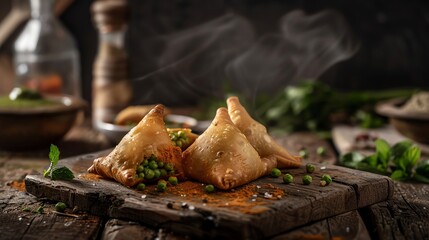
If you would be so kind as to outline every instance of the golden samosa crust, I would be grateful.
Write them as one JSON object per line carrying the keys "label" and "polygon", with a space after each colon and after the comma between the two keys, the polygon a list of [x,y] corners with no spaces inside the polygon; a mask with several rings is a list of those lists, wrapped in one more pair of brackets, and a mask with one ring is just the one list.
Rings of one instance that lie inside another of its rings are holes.
{"label": "golden samosa crust", "polygon": [[181,164],[181,149],[173,145],[167,132],[164,121],[164,106],[160,104],[154,107],[138,124],[128,132],[108,156],[100,158],[94,160],[93,164],[87,171],[91,173],[95,173],[107,178],[112,178],[126,186],[131,187],[145,180],[137,177],[136,168],[146,159],[153,155],[160,161],[172,164],[178,177],[183,179],[183,170]]}
{"label": "golden samosa crust", "polygon": [[286,149],[281,146],[268,134],[265,126],[256,121],[250,116],[246,110],[240,103],[238,97],[233,96],[227,99],[228,112],[232,121],[238,128],[247,138],[253,147],[254,147],[261,157],[270,158],[274,158],[277,160],[277,164],[279,168],[284,168],[299,167],[301,164],[301,157],[291,155]]}
{"label": "golden samosa crust", "polygon": [[258,154],[238,128],[234,125],[229,116],[226,108],[219,108],[213,121],[206,131],[196,139],[194,143],[183,152],[183,168],[186,176],[207,184],[212,184],[220,189],[227,190],[245,184],[262,176],[271,171],[277,165],[274,159],[261,159]]}

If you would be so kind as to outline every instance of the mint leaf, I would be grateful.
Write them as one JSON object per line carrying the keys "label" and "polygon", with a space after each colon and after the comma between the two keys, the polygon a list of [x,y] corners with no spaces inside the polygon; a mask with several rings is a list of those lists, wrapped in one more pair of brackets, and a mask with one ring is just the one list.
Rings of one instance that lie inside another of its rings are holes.
{"label": "mint leaf", "polygon": [[45,171],[44,171],[43,175],[44,177],[48,177],[48,174],[52,179],[52,172],[54,168],[57,164],[59,160],[60,151],[59,150],[57,146],[53,144],[51,144],[50,147],[49,158],[51,163],[50,164],[49,168]]}
{"label": "mint leaf", "polygon": [[402,156],[406,150],[412,146],[413,146],[413,143],[409,141],[401,141],[403,142],[399,142],[393,145],[390,151],[393,158],[393,159],[398,158]]}
{"label": "mint leaf", "polygon": [[63,166],[64,167],[56,168],[53,170],[51,179],[54,180],[71,180],[75,177],[74,176],[73,172],[69,169],[67,167]]}
{"label": "mint leaf", "polygon": [[52,164],[52,167],[55,167],[59,160],[60,152],[57,146],[53,144],[51,144],[50,147],[49,158]]}
{"label": "mint leaf", "polygon": [[421,149],[416,146],[412,146],[404,152],[402,160],[403,161],[405,162],[406,170],[409,174],[420,159],[421,153]]}
{"label": "mint leaf", "polygon": [[352,168],[357,168],[358,163],[362,161],[365,158],[361,153],[357,152],[351,152],[346,154],[345,154],[340,157],[340,163],[344,166],[346,166]]}
{"label": "mint leaf", "polygon": [[429,159],[426,159],[428,160],[421,161],[417,167],[416,169],[416,173],[427,178],[429,178]]}
{"label": "mint leaf", "polygon": [[376,152],[377,158],[382,166],[382,167],[386,172],[388,165],[388,163],[390,159],[390,145],[383,139],[377,139],[375,142]]}
{"label": "mint leaf", "polygon": [[377,167],[378,163],[378,160],[377,155],[373,154],[375,155],[371,155],[366,157],[361,161],[366,163],[370,166],[373,167]]}
{"label": "mint leaf", "polygon": [[400,180],[398,181],[405,180],[407,178],[407,174],[401,170],[395,170],[391,175],[390,177],[394,180]]}

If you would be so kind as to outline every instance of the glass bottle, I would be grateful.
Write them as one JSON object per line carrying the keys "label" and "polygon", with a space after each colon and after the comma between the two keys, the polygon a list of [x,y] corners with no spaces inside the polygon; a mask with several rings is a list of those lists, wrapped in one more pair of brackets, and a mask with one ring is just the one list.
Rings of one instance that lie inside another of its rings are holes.
{"label": "glass bottle", "polygon": [[31,17],[18,37],[14,44],[14,64],[16,76],[15,87],[24,87],[34,89],[42,93],[57,94],[62,93],[81,97],[79,55],[74,40],[71,35],[53,14],[53,6],[56,0],[30,0],[31,12]]}

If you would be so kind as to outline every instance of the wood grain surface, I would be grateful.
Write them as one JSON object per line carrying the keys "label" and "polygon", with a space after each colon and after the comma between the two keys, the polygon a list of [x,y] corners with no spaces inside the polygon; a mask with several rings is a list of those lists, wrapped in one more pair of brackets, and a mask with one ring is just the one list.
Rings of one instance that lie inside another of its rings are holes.
{"label": "wood grain surface", "polygon": [[[149,227],[160,228],[195,237],[223,238],[261,238],[270,237],[317,221],[349,212],[376,203],[389,199],[393,193],[393,184],[389,178],[373,174],[330,165],[315,163],[317,167],[313,174],[313,183],[309,185],[302,185],[302,176],[306,174],[304,167],[288,170],[295,178],[295,182],[289,185],[283,184],[281,178],[264,177],[246,185],[227,192],[217,192],[208,196],[190,193],[200,191],[201,183],[184,182],[174,187],[169,187],[166,192],[160,193],[150,186],[142,192],[125,187],[116,182],[107,180],[87,177],[86,170],[91,164],[93,159],[98,156],[106,155],[110,150],[61,160],[60,164],[68,167],[74,171],[77,178],[72,181],[52,181],[40,175],[28,175],[25,180],[27,191],[35,196],[57,201],[62,201],[71,206],[77,206],[81,209],[97,216],[130,220],[142,223]],[[330,174],[334,181],[326,187],[320,187],[319,182],[322,174]],[[243,193],[246,201],[236,205],[237,193]],[[189,194],[179,193],[178,189],[186,189]]]}

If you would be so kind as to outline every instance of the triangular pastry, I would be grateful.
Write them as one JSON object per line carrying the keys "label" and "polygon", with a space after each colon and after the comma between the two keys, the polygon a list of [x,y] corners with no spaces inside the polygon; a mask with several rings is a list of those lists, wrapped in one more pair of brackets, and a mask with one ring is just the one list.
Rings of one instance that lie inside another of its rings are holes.
{"label": "triangular pastry", "polygon": [[[110,154],[105,157],[95,159],[92,166],[87,170],[91,173],[95,173],[107,178],[112,178],[126,186],[130,187],[142,182],[154,180],[165,174],[173,175],[183,179],[183,171],[181,163],[181,149],[173,144],[166,129],[164,121],[164,106],[159,104],[154,107],[137,125],[128,132]],[[155,161],[156,164],[148,165],[149,161]],[[141,170],[139,172],[139,165]]]}
{"label": "triangular pastry", "polygon": [[220,189],[227,190],[247,183],[269,173],[272,168],[276,167],[276,163],[274,159],[261,159],[257,152],[251,145],[247,139],[234,124],[231,120],[229,116],[226,108],[219,108],[214,119],[209,127],[196,139],[194,143],[183,152],[183,168],[187,177],[194,179],[207,184],[212,184]]}
{"label": "triangular pastry", "polygon": [[261,157],[270,158],[275,158],[277,161],[277,167],[282,168],[299,167],[301,164],[301,157],[291,155],[286,149],[281,146],[268,134],[265,126],[256,121],[250,116],[246,110],[240,103],[238,97],[233,96],[227,99],[228,112],[232,121],[240,130],[247,138],[253,147],[254,147]]}

